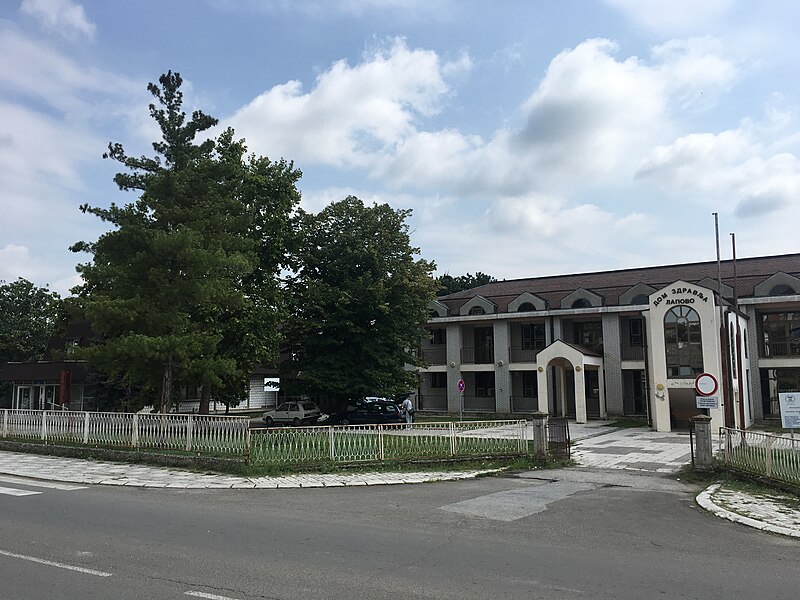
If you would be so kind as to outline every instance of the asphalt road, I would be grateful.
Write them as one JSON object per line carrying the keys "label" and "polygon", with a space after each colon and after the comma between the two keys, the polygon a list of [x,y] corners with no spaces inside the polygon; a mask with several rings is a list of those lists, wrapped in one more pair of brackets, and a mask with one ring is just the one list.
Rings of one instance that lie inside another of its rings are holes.
{"label": "asphalt road", "polygon": [[263,598],[280,599],[427,598],[668,599],[797,599],[800,580],[800,542],[719,520],[696,507],[689,492],[603,486],[595,480],[553,482],[513,477],[419,485],[296,490],[211,490],[195,491],[93,487],[68,491],[1,481],[0,486],[42,492],[25,496],[0,495],[0,599],[68,599]]}

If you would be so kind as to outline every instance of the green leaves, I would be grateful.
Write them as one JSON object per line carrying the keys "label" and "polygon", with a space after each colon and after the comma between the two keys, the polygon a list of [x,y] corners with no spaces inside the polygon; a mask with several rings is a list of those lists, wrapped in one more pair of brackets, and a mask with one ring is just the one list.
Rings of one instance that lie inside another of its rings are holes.
{"label": "green leaves", "polygon": [[51,291],[46,287],[40,288],[24,278],[8,283],[0,281],[0,363],[11,361],[33,361],[42,359],[59,317],[61,309],[61,300],[58,294]]}
{"label": "green leaves", "polygon": [[195,110],[189,120],[182,110],[181,75],[169,72],[148,87],[155,100],[149,111],[161,130],[161,140],[154,142],[155,157],[128,157],[121,144],[110,144],[104,156],[120,163],[127,170],[114,177],[120,189],[142,191],[137,201],[121,206],[111,203],[109,208],[82,206],[82,210],[112,225],[95,243],[77,242],[71,249],[92,254],[92,261],[77,267],[85,282],[75,290],[81,297],[85,313],[104,343],[85,352],[87,358],[106,373],[143,388],[161,390],[162,410],[173,400],[172,385],[195,383],[233,400],[241,398],[253,365],[274,359],[281,303],[278,275],[283,266],[290,215],[300,199],[295,184],[301,174],[283,160],[275,164],[262,157],[245,157],[246,147],[229,128],[216,139],[195,142],[197,135],[215,125],[217,120]]}
{"label": "green leaves", "polygon": [[393,209],[387,204],[365,206],[361,200],[352,196],[328,206],[316,215],[299,211],[293,274],[288,277],[286,288],[293,310],[292,318],[286,323],[286,336],[293,357],[283,365],[288,374],[296,374],[295,385],[300,392],[337,398],[402,394],[415,386],[417,376],[405,366],[418,363],[412,350],[418,346],[427,316],[427,304],[434,297],[436,286],[430,277],[435,265],[417,257],[419,249],[411,247],[406,220],[411,211]]}

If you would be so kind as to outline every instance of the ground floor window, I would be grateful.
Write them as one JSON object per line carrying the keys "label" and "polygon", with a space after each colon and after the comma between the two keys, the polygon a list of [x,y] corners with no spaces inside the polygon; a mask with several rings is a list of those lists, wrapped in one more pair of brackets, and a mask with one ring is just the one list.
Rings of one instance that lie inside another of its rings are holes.
{"label": "ground floor window", "polygon": [[494,397],[495,393],[494,384],[494,372],[480,372],[475,374],[475,395],[479,397]]}
{"label": "ground floor window", "polygon": [[534,398],[538,396],[537,377],[537,373],[534,371],[526,371],[522,373],[523,387],[523,398]]}
{"label": "ground floor window", "polygon": [[646,414],[645,370],[623,370],[623,414],[631,416],[642,416]]}
{"label": "ground floor window", "polygon": [[446,373],[440,372],[430,373],[430,388],[446,388],[447,380]]}
{"label": "ground floor window", "polygon": [[764,417],[780,417],[779,397],[778,394],[782,392],[791,392],[796,391],[800,392],[800,367],[794,368],[760,369],[763,410]]}

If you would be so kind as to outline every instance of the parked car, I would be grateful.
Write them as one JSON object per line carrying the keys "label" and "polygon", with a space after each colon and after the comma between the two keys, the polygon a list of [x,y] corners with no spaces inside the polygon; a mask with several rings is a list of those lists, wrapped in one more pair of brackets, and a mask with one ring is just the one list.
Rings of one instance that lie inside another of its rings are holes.
{"label": "parked car", "polygon": [[353,424],[370,424],[403,423],[404,419],[399,408],[394,402],[388,400],[366,399],[361,400],[355,400],[348,404],[346,410],[338,414],[336,420],[339,423],[344,425]]}
{"label": "parked car", "polygon": [[316,404],[310,401],[292,401],[283,403],[273,410],[266,411],[262,417],[267,426],[272,426],[275,424],[290,424],[294,426],[299,426],[305,424],[314,424],[322,417],[322,413]]}

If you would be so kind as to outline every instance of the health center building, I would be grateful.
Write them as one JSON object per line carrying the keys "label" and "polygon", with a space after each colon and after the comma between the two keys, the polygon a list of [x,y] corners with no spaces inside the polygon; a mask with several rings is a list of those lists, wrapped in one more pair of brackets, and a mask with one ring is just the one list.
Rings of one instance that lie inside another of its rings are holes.
{"label": "health center building", "polygon": [[[420,353],[426,362],[414,402],[420,411],[525,415],[537,411],[577,420],[642,416],[659,432],[686,427],[691,417],[704,412],[712,417],[712,427],[748,428],[757,421],[779,418],[779,392],[800,391],[800,253],[725,261],[696,263],[500,281],[438,298],[430,304],[429,337],[421,342]],[[708,408],[698,408],[696,383],[699,376],[704,385],[700,404]]]}

